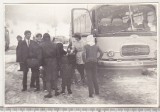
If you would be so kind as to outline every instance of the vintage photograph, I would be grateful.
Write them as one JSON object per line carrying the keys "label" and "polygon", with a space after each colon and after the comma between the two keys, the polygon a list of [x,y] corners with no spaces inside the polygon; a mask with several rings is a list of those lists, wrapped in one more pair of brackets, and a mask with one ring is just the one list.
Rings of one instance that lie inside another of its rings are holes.
{"label": "vintage photograph", "polygon": [[90,105],[94,104],[113,105],[117,106],[121,105],[130,106],[157,106],[159,101],[159,75],[157,72],[158,30],[158,3],[129,3],[109,4],[104,4],[4,4],[5,12],[5,27],[4,25],[5,33],[5,105],[30,105],[37,104],[42,106],[50,104],[55,105],[59,104],[70,105],[74,104],[78,105],[83,104]]}

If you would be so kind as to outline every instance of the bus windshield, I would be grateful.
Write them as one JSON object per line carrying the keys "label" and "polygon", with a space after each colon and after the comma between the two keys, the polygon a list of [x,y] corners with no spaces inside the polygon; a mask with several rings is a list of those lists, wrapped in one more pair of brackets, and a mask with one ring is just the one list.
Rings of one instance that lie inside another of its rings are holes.
{"label": "bus windshield", "polygon": [[154,34],[156,34],[157,30],[157,22],[156,11],[155,6],[151,5],[114,5],[112,6],[108,5],[104,5],[97,9],[97,20],[98,34],[117,34],[121,33],[122,35],[125,34],[133,34],[131,33],[138,34],[142,34],[149,33],[153,35]]}

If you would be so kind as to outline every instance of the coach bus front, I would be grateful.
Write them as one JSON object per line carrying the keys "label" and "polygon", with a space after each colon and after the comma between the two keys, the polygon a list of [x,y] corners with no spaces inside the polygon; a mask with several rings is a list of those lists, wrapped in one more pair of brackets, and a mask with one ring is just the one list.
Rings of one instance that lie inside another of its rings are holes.
{"label": "coach bus front", "polygon": [[104,67],[111,68],[115,68],[138,67],[156,67],[157,65],[157,19],[156,6],[154,5],[141,4],[139,5],[103,5],[96,8],[91,11],[92,23],[92,32],[95,37],[96,37],[97,45],[101,48],[104,53],[102,60],[99,61],[99,66]]}
{"label": "coach bus front", "polygon": [[157,63],[157,21],[156,10],[155,6],[151,5],[134,5],[130,6],[124,5],[126,6],[103,6],[98,9],[95,11],[96,19],[96,29],[98,30],[96,35],[97,39],[97,43],[103,51],[104,53],[102,60],[99,63],[100,66],[117,67],[155,67]]}

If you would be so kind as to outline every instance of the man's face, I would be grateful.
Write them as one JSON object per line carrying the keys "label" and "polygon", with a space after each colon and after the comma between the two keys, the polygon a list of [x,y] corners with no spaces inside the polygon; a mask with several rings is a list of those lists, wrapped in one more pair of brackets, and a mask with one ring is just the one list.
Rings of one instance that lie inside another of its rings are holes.
{"label": "man's face", "polygon": [[139,24],[137,23],[142,24],[143,22],[143,18],[144,20],[143,15],[138,15],[140,16],[137,16],[133,18],[135,24],[136,23]]}
{"label": "man's face", "polygon": [[31,33],[27,33],[25,36],[25,38],[29,40],[31,36]]}
{"label": "man's face", "polygon": [[22,40],[22,38],[18,37],[17,40],[18,41]]}
{"label": "man's face", "polygon": [[35,38],[37,42],[40,42],[42,40],[42,36],[38,36]]}

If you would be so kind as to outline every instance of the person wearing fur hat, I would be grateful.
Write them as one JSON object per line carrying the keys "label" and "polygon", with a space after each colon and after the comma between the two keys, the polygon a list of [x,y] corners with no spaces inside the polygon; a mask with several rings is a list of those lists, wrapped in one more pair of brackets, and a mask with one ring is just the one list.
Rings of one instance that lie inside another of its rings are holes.
{"label": "person wearing fur hat", "polygon": [[48,94],[43,97],[47,98],[51,98],[52,96],[52,85],[54,82],[55,90],[55,96],[58,96],[59,94],[57,87],[57,57],[56,59],[57,54],[56,49],[56,45],[52,42],[49,34],[48,33],[44,33],[46,34],[43,34],[43,41],[41,45],[43,57],[44,62],[43,60],[42,66],[44,67],[44,71],[46,76],[46,85],[48,93]]}

